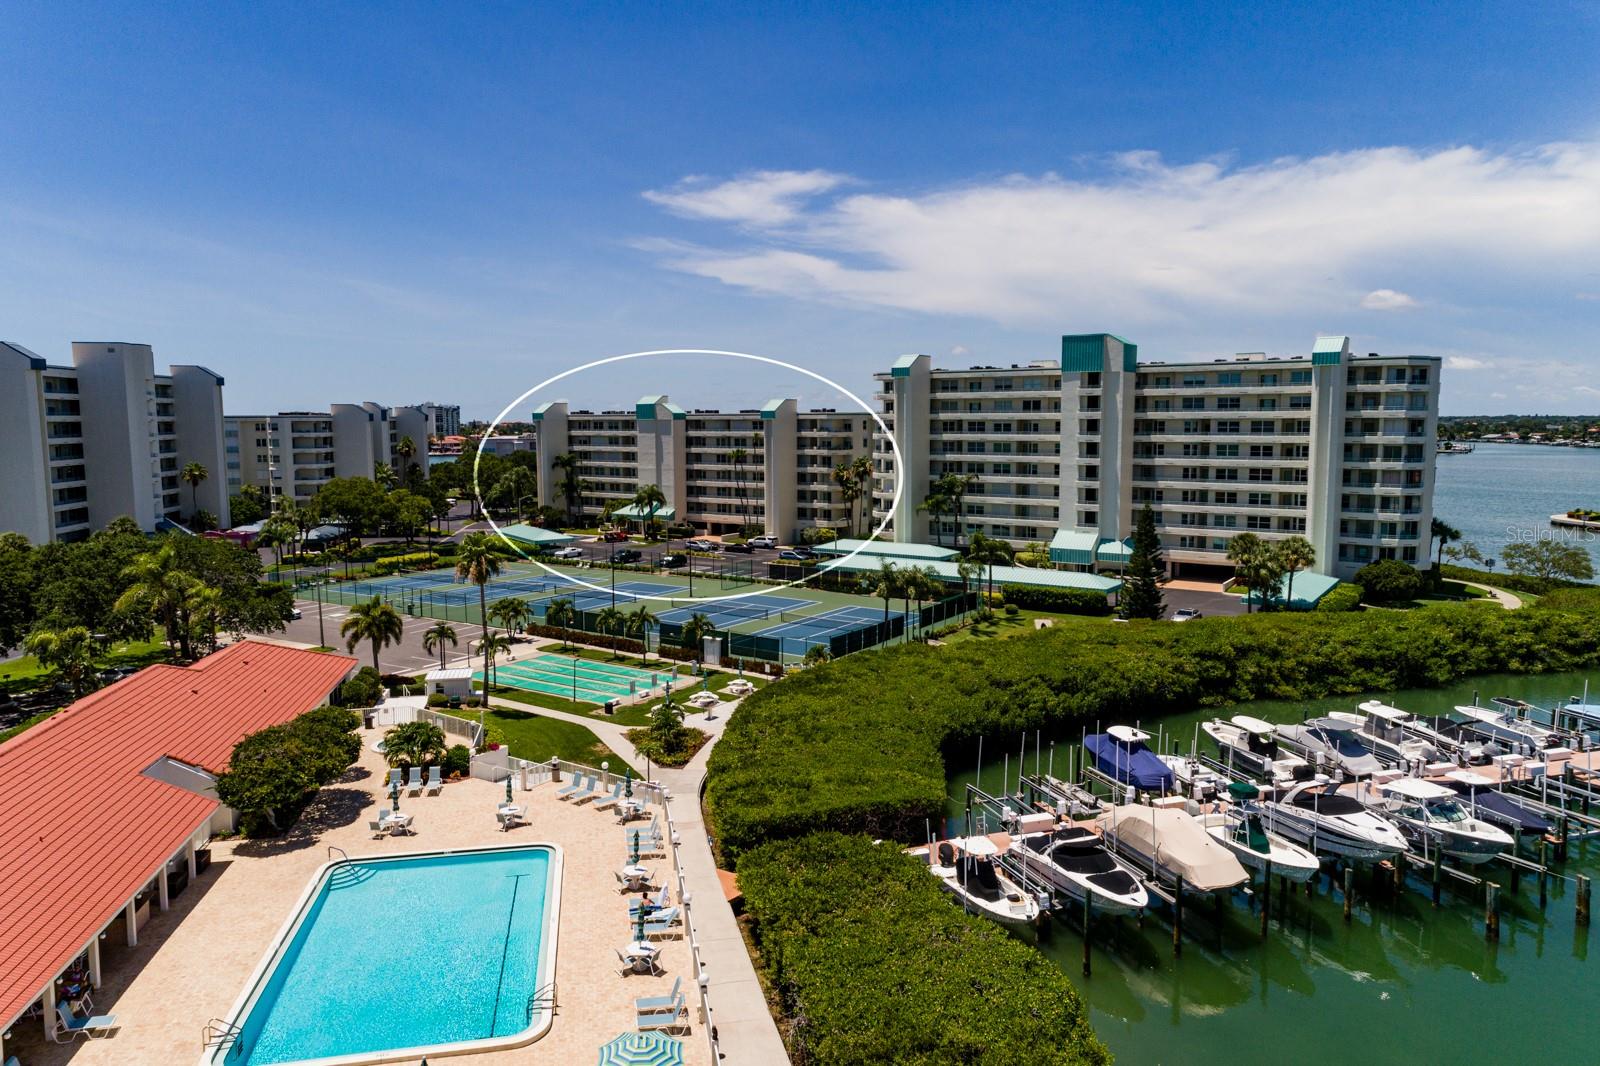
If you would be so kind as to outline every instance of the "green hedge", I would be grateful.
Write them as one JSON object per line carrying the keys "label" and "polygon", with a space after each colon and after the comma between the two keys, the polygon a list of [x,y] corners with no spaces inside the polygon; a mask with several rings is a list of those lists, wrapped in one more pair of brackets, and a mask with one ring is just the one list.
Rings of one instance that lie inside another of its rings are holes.
{"label": "green hedge", "polygon": [[1585,589],[1598,587],[1590,584],[1559,578],[1546,579],[1507,572],[1494,572],[1446,564],[1439,569],[1445,579],[1482,583],[1514,592],[1542,595],[1561,589]]}
{"label": "green hedge", "polygon": [[1411,612],[1280,612],[1175,625],[1145,622],[1111,626],[1095,621],[1065,619],[1045,631],[1004,640],[975,641],[935,648],[913,644],[858,653],[808,670],[746,699],[711,754],[706,801],[725,853],[733,859],[764,841],[828,828],[913,841],[942,810],[946,788],[942,752],[978,737],[1060,726],[1074,720],[1149,720],[1164,713],[1262,698],[1308,699],[1335,694],[1442,685],[1473,673],[1579,669],[1600,660],[1600,614],[1586,603],[1577,609],[1544,608],[1491,612],[1456,603]]}
{"label": "green hedge", "polygon": [[1110,1063],[1110,1056],[1091,1031],[1080,998],[1064,974],[1041,954],[989,922],[953,906],[925,867],[893,845],[875,845],[865,837],[819,832],[801,840],[772,843],[746,854],[740,864],[739,883],[766,974],[787,1020],[786,1034],[794,1062],[831,1066],[886,1063],[1053,1064],[1068,1066]]}
{"label": "green hedge", "polygon": [[1017,584],[1005,584],[1001,591],[1003,602],[1020,608],[1066,614],[1101,616],[1109,615],[1112,609],[1107,595],[1090,589],[1060,588],[1046,588]]}
{"label": "green hedge", "polygon": [[1315,610],[1332,613],[1354,611],[1360,608],[1362,591],[1360,587],[1346,582],[1341,581],[1326,593],[1316,604]]}

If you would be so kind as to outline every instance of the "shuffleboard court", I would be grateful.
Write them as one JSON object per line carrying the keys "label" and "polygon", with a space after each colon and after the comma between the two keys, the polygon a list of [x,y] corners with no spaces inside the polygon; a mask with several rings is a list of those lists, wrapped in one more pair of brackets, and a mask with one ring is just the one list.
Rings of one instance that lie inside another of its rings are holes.
{"label": "shuffleboard court", "polygon": [[[536,652],[528,657],[498,664],[497,675],[500,684],[522,689],[598,703],[625,698],[650,691],[672,677],[668,669],[658,673],[596,660]],[[474,677],[481,682],[483,672],[477,671]]]}

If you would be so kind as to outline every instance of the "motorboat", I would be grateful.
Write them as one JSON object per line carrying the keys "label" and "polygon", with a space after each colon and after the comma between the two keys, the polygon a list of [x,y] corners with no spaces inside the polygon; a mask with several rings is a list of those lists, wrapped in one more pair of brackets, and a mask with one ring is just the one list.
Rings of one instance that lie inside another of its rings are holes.
{"label": "motorboat", "polygon": [[1275,832],[1321,856],[1325,855],[1355,861],[1372,862],[1391,858],[1408,850],[1406,838],[1396,826],[1355,799],[1337,792],[1327,777],[1320,775],[1312,781],[1295,785],[1280,796],[1263,798],[1261,803]]}
{"label": "motorboat", "polygon": [[1331,712],[1329,717],[1354,725],[1356,740],[1386,765],[1411,768],[1423,766],[1439,759],[1439,751],[1435,745],[1406,731],[1405,726],[1411,717],[1409,713],[1376,700],[1359,703],[1357,713]]}
{"label": "motorboat", "polygon": [[1531,704],[1496,697],[1489,708],[1473,705],[1455,705],[1454,712],[1468,720],[1473,729],[1517,753],[1532,754],[1547,748],[1561,746],[1567,739],[1561,730],[1531,720],[1527,715],[1534,709]]}
{"label": "motorboat", "polygon": [[1445,717],[1427,718],[1412,716],[1402,725],[1405,732],[1432,745],[1442,759],[1447,759],[1461,766],[1487,765],[1497,756],[1506,753],[1507,749],[1475,728],[1474,724]]}
{"label": "motorboat", "polygon": [[1085,738],[1084,745],[1097,770],[1118,783],[1130,785],[1143,791],[1160,795],[1172,791],[1174,784],[1173,771],[1147,746],[1152,735],[1132,727],[1118,725],[1109,727],[1105,733],[1091,734]]}
{"label": "motorboat", "polygon": [[1003,849],[987,836],[973,836],[940,842],[934,847],[925,846],[913,849],[908,853],[927,862],[933,875],[968,908],[1002,924],[1020,926],[1036,924],[1043,913],[1038,897],[1024,889],[1003,870],[997,860]]}
{"label": "motorboat", "polygon": [[1109,851],[1098,834],[1086,828],[1067,826],[1045,832],[1027,833],[1013,839],[1011,852],[1028,874],[1080,904],[1088,897],[1095,912],[1116,914],[1137,913],[1148,905],[1148,892],[1136,871]]}
{"label": "motorboat", "polygon": [[1197,816],[1208,833],[1231,852],[1245,867],[1285,877],[1296,883],[1307,882],[1317,874],[1321,864],[1314,854],[1271,830],[1264,811],[1253,801],[1260,795],[1255,786],[1245,782],[1232,782],[1227,789],[1231,802],[1223,811],[1202,814]]}
{"label": "motorboat", "polygon": [[1571,697],[1559,710],[1560,720],[1564,720],[1574,727],[1587,731],[1600,730],[1600,704],[1589,702],[1586,686],[1584,695]]}
{"label": "motorboat", "polygon": [[1237,715],[1226,721],[1215,717],[1200,727],[1217,745],[1224,764],[1258,780],[1282,785],[1311,775],[1311,765],[1298,755],[1282,750],[1276,738],[1276,725],[1248,715]]}
{"label": "motorboat", "polygon": [[1425,855],[1438,848],[1447,856],[1468,864],[1478,864],[1489,860],[1514,846],[1514,838],[1504,830],[1472,815],[1453,790],[1440,784],[1415,778],[1402,778],[1382,784],[1362,783],[1358,791],[1366,803],[1396,824],[1410,841]]}
{"label": "motorboat", "polygon": [[1346,720],[1324,715],[1299,724],[1277,726],[1277,736],[1283,745],[1297,752],[1315,765],[1343,770],[1347,776],[1359,777],[1368,776],[1382,769],[1382,764],[1360,740],[1354,726]]}
{"label": "motorboat", "polygon": [[1196,819],[1183,810],[1151,805],[1119,805],[1101,818],[1099,825],[1107,845],[1143,875],[1167,885],[1175,885],[1181,877],[1186,890],[1205,893],[1227,890],[1247,882],[1248,874],[1232,852],[1214,839]]}
{"label": "motorboat", "polygon": [[1440,783],[1460,796],[1467,797],[1468,808],[1475,816],[1499,826],[1516,835],[1539,837],[1551,832],[1556,824],[1542,815],[1537,809],[1513,796],[1498,791],[1494,780],[1467,770],[1456,770],[1446,774]]}
{"label": "motorboat", "polygon": [[1174,775],[1175,789],[1197,802],[1206,803],[1213,801],[1226,789],[1228,782],[1226,777],[1212,769],[1195,757],[1169,754],[1158,756]]}
{"label": "motorboat", "polygon": [[1107,805],[1105,801],[1083,786],[1047,774],[1025,779],[1038,789],[1042,799],[1047,799],[1057,818],[1069,818],[1075,820],[1092,819]]}

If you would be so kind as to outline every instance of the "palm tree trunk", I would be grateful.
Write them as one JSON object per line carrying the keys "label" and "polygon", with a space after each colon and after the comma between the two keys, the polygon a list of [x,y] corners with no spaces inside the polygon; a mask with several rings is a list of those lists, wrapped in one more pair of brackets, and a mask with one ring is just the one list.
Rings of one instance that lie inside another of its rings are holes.
{"label": "palm tree trunk", "polygon": [[375,636],[372,641],[372,649],[373,665],[375,672],[381,676],[381,670],[379,662],[379,646],[377,638]]}
{"label": "palm tree trunk", "polygon": [[484,671],[485,677],[485,684],[484,697],[486,706],[490,683],[490,677],[486,597],[486,583],[480,583],[480,619],[482,630],[482,647],[485,665]]}

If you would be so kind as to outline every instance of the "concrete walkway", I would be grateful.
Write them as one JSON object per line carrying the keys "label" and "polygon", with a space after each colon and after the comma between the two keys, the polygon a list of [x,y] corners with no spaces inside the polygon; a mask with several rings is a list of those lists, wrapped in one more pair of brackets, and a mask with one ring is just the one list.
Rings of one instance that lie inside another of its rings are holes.
{"label": "concrete walkway", "polygon": [[[687,766],[675,769],[653,766],[650,777],[670,790],[670,816],[679,840],[677,859],[688,892],[692,895],[692,923],[707,981],[707,994],[724,1066],[769,1066],[789,1060],[731,906],[723,893],[701,807],[700,794],[710,753],[737,704],[738,700],[716,704],[709,711],[686,715],[685,724],[705,731],[712,737]],[[625,735],[630,726],[525,704],[495,699],[491,706],[538,714],[587,726],[609,747],[633,765],[644,765],[644,760]]]}
{"label": "concrete walkway", "polygon": [[1523,601],[1517,596],[1505,590],[1489,585],[1476,582],[1462,581],[1460,583],[1466,586],[1479,589],[1488,593],[1504,608],[1509,610],[1520,609],[1523,605]]}

